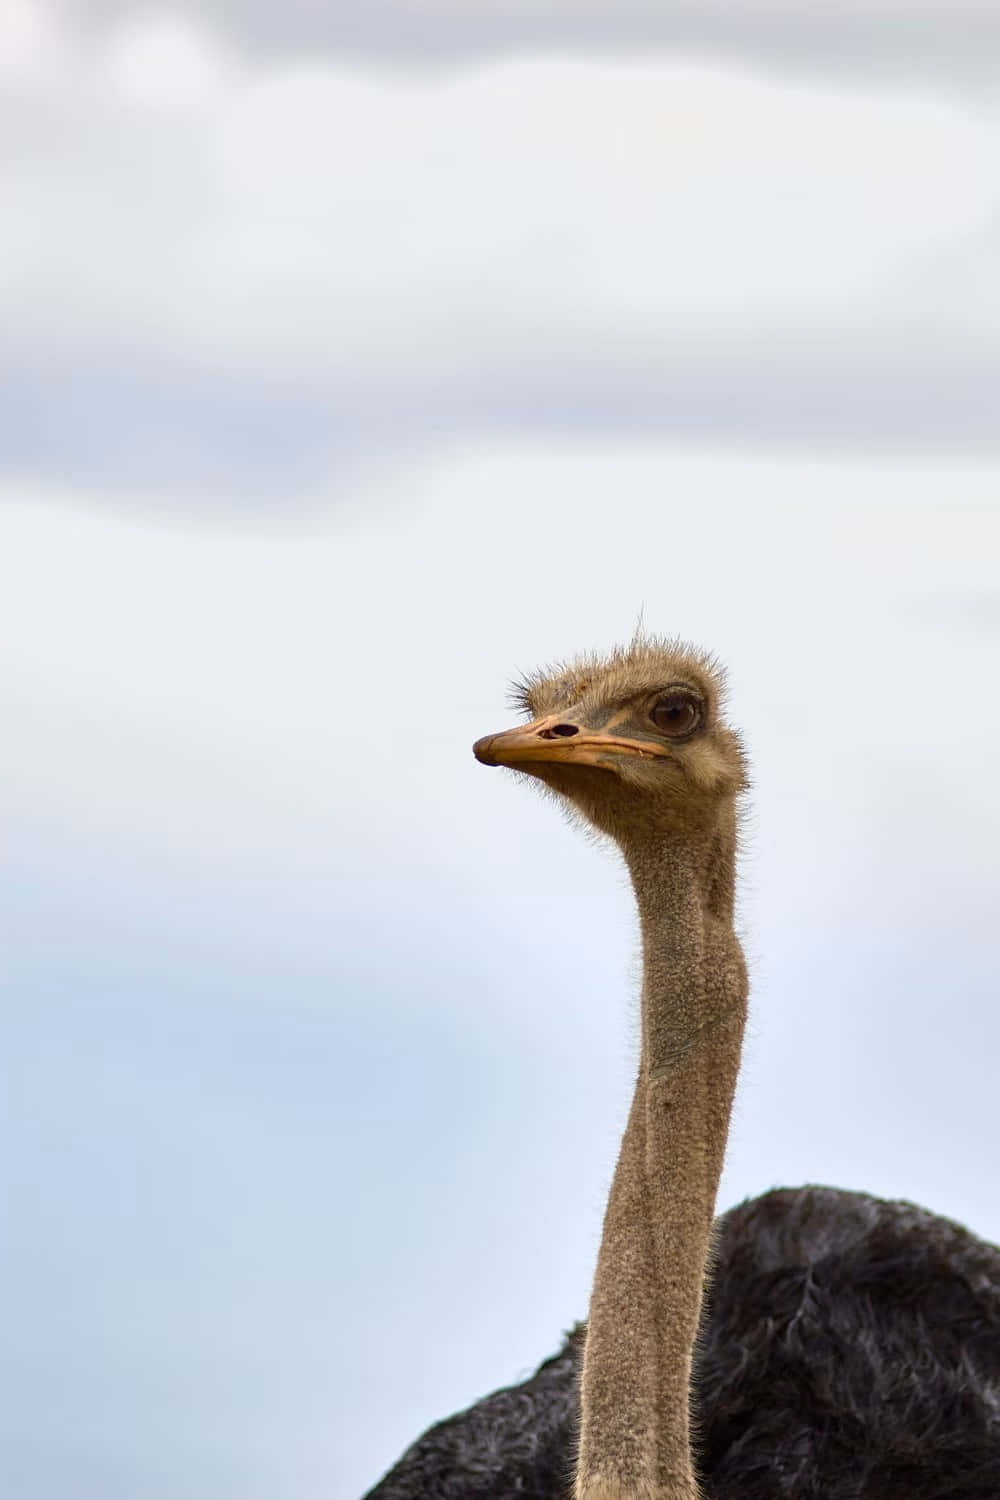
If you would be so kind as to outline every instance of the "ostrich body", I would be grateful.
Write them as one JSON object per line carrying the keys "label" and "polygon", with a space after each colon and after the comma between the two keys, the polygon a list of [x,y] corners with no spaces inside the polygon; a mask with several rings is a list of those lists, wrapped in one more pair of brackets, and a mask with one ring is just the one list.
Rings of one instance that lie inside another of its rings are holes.
{"label": "ostrich body", "polygon": [[746,1017],[746,972],[733,928],[737,806],[746,779],[739,741],[720,716],[720,672],[705,655],[640,639],[604,660],[591,658],[528,680],[518,695],[532,722],[476,742],[476,756],[538,778],[621,850],[635,890],[643,945],[641,1051],[635,1090],[607,1208],[588,1321],[526,1384],[497,1394],[429,1431],[371,1493],[368,1500],[471,1500],[477,1496],[591,1500],[748,1500],[785,1496],[800,1500],[997,1500],[1000,1495],[1000,1252],[917,1208],[819,1188],[775,1192],[731,1210],[716,1225],[714,1286],[708,1285],[714,1210]]}
{"label": "ostrich body", "polygon": [[[706,1295],[693,1375],[697,1468],[704,1494],[712,1500],[996,1500],[1000,1493],[1000,1251],[925,1209],[828,1188],[779,1189],[731,1209],[718,1220],[714,1270]],[[524,1383],[497,1392],[430,1428],[408,1449],[365,1500],[564,1500],[572,1491],[579,1413],[579,1376],[585,1328],[578,1324],[555,1355]]]}

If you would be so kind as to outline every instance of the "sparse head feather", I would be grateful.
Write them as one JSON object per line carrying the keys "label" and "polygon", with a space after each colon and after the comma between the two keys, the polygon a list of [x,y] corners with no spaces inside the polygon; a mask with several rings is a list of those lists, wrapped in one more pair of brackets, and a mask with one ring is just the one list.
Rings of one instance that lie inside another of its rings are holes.
{"label": "sparse head feather", "polygon": [[725,674],[721,664],[711,654],[677,639],[658,638],[638,633],[627,646],[617,647],[606,655],[590,653],[530,674],[512,685],[510,696],[512,705],[531,719],[589,701],[620,703],[673,684],[687,684],[699,690],[705,700],[710,715],[713,719],[724,702]]}

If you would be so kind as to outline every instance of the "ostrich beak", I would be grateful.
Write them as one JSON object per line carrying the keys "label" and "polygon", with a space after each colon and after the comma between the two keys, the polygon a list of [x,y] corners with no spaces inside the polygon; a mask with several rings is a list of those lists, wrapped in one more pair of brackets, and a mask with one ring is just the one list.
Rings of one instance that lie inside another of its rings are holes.
{"label": "ostrich beak", "polygon": [[589,731],[564,715],[551,715],[514,729],[483,737],[474,744],[473,753],[482,764],[515,767],[554,762],[608,767],[609,759],[623,755],[651,758],[669,758],[670,752],[657,744],[601,732]]}

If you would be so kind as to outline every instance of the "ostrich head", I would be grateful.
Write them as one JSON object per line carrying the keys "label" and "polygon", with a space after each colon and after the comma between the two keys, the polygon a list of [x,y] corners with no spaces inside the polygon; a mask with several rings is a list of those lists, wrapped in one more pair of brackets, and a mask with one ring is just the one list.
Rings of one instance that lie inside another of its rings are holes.
{"label": "ostrich head", "polygon": [[473,751],[482,764],[506,766],[536,778],[566,800],[585,820],[626,848],[643,835],[659,838],[712,825],[722,806],[732,807],[736,795],[747,783],[739,739],[720,717],[724,683],[721,670],[710,656],[679,643],[641,638],[605,657],[589,656],[534,674],[515,687],[513,698],[531,722],[478,740]]}

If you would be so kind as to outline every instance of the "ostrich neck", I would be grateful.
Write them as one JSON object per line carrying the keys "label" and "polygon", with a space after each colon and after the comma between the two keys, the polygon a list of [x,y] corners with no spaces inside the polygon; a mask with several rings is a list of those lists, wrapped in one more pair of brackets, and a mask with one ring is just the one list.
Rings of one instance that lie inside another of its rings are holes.
{"label": "ostrich neck", "polygon": [[698,1493],[691,1460],[689,1413],[690,1372],[709,1255],[716,1194],[721,1173],[746,1013],[745,967],[732,924],[734,832],[716,828],[679,841],[650,841],[625,849],[639,908],[643,947],[641,1057],[635,1092],[609,1199],[591,1302],[582,1378],[582,1412],[576,1495],[579,1500],[696,1500]]}

